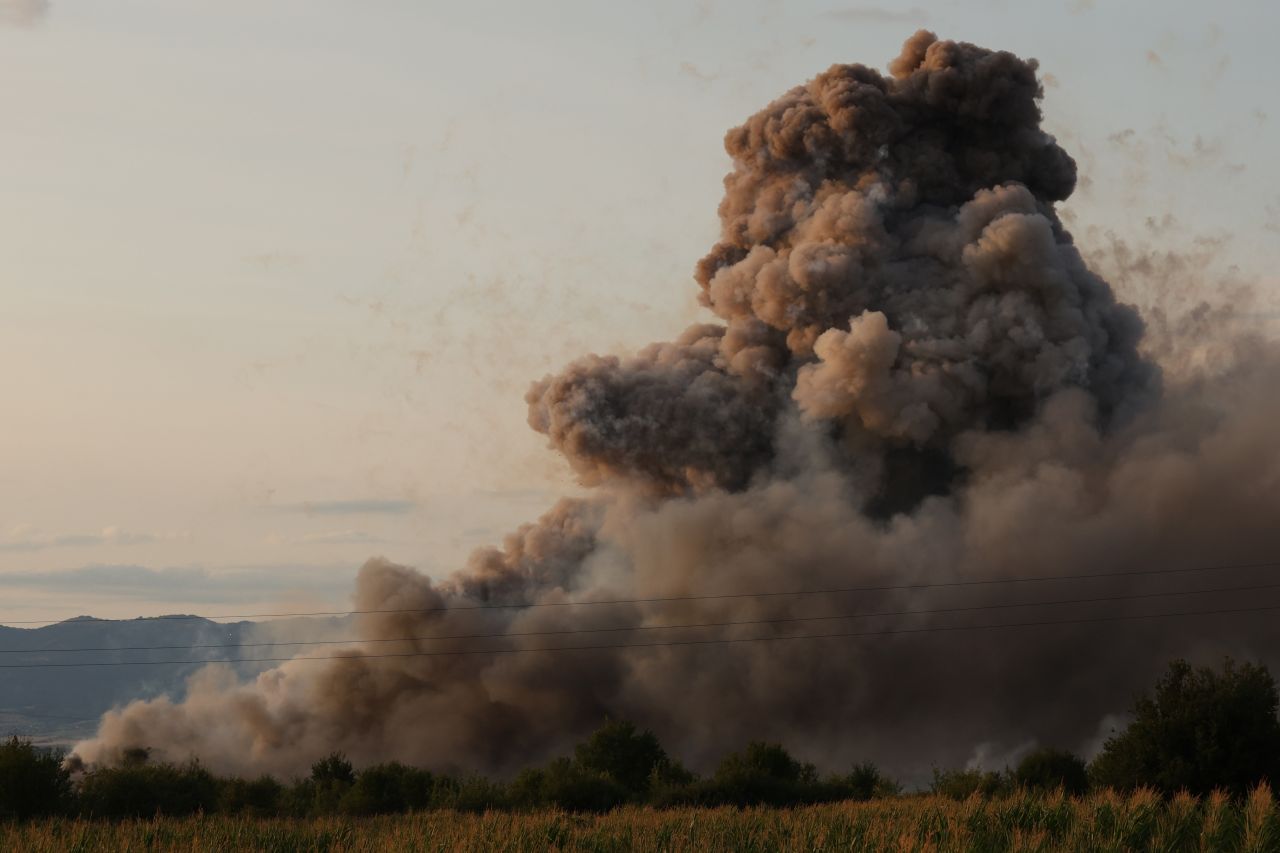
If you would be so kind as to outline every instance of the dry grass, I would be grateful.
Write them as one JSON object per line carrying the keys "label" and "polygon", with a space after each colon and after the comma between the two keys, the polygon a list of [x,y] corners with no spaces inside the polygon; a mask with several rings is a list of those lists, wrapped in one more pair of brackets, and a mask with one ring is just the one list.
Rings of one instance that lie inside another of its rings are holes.
{"label": "dry grass", "polygon": [[1280,812],[1271,791],[1263,786],[1241,804],[1217,795],[1200,800],[1184,795],[1166,801],[1146,790],[1125,797],[1108,791],[1080,799],[1022,794],[995,800],[972,799],[960,802],[937,797],[909,797],[788,809],[622,809],[595,817],[555,812],[474,814],[441,812],[364,819],[342,817],[302,820],[219,817],[133,821],[118,823],[57,819],[0,827],[0,850],[27,851],[404,851],[505,850],[624,851],[635,850],[716,852],[801,850],[950,851],[1280,851]]}

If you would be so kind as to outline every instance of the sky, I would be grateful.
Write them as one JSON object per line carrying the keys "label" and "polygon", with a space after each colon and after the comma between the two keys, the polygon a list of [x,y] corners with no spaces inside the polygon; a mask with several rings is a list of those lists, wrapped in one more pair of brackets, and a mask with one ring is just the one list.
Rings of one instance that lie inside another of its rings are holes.
{"label": "sky", "polygon": [[839,61],[885,67],[916,27],[1039,59],[1048,127],[1078,160],[1083,179],[1065,214],[1085,250],[1116,235],[1132,243],[1214,255],[1205,275],[1245,281],[1274,297],[1280,228],[1280,105],[1274,102],[1271,44],[1280,9],[1267,2],[1199,3],[1090,0],[861,3],[761,0],[678,2],[440,2],[408,0],[0,0],[0,534],[0,622],[177,612],[236,613],[346,606],[354,572],[374,554],[441,576],[578,486],[525,420],[526,385],[585,352],[626,353],[701,318],[691,268],[717,238],[725,132],[776,96]]}

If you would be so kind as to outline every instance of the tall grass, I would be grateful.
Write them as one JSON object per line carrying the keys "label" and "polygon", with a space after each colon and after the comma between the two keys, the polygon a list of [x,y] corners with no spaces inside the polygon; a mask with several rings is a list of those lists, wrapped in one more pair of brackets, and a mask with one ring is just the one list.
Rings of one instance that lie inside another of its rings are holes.
{"label": "tall grass", "polygon": [[1202,799],[1183,794],[1166,800],[1145,789],[1126,796],[1105,791],[1081,798],[1020,793],[997,799],[911,796],[787,809],[765,808],[625,808],[589,817],[553,811],[472,813],[440,811],[376,818],[258,819],[246,817],[166,818],[115,823],[77,819],[52,819],[0,826],[0,851],[239,851],[453,851],[457,850],[570,851],[724,851],[841,850],[916,851],[935,853],[954,851],[1280,851],[1280,811],[1270,789],[1262,785],[1243,803],[1216,794]]}

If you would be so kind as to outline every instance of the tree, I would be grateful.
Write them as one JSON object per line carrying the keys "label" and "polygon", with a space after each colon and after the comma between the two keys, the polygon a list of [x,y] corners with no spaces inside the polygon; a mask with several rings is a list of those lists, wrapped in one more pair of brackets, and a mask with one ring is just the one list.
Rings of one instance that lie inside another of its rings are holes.
{"label": "tree", "polygon": [[355,776],[352,764],[341,752],[335,752],[312,765],[311,779],[318,784],[325,785],[349,786],[355,782]]}
{"label": "tree", "polygon": [[895,796],[901,792],[901,787],[897,782],[886,776],[873,763],[867,762],[854,766],[851,772],[840,780],[846,789],[850,798],[857,800],[867,800],[878,797]]}
{"label": "tree", "polygon": [[1020,761],[1013,775],[1013,782],[1024,788],[1034,790],[1062,790],[1069,795],[1079,795],[1085,793],[1088,787],[1088,777],[1086,765],[1082,759],[1068,751],[1050,748],[1041,748],[1030,753]]}
{"label": "tree", "polygon": [[138,764],[99,768],[90,771],[79,781],[79,808],[86,816],[104,818],[153,817],[157,815],[182,815],[213,812],[218,806],[219,784],[209,771],[194,761],[181,767],[168,764]]}
{"label": "tree", "polygon": [[264,775],[255,779],[231,778],[219,780],[218,811],[229,814],[245,814],[255,817],[275,816],[283,811],[286,789],[282,784],[271,776]]}
{"label": "tree", "polygon": [[584,769],[608,777],[632,794],[638,796],[646,793],[655,775],[661,776],[671,767],[672,763],[654,734],[649,730],[639,731],[631,722],[608,720],[585,741],[576,747],[575,756],[578,764]]}
{"label": "tree", "polygon": [[998,771],[985,771],[978,769],[955,769],[943,771],[934,768],[931,789],[933,793],[959,800],[965,800],[973,796],[994,797],[1007,793],[1009,787],[1006,775]]}
{"label": "tree", "polygon": [[563,757],[552,760],[545,768],[531,768],[521,772],[509,788],[512,803],[525,809],[552,806],[568,811],[583,812],[600,812],[607,811],[625,802],[630,793],[624,786],[611,776],[585,767],[578,762]]}
{"label": "tree", "polygon": [[295,788],[294,797],[299,800],[311,799],[310,811],[315,814],[332,814],[337,812],[346,793],[355,783],[355,775],[352,763],[340,752],[335,752],[313,764],[310,778]]}
{"label": "tree", "polygon": [[1153,695],[1142,695],[1133,706],[1133,720],[1126,730],[1108,740],[1090,770],[1097,784],[1126,789],[1147,785],[1168,793],[1184,790],[1201,795],[1220,788],[1240,795],[1261,781],[1280,782],[1280,719],[1276,718],[1280,699],[1274,679],[1264,666],[1226,660],[1221,673],[1208,668],[1193,669],[1185,660],[1174,661],[1156,686]]}
{"label": "tree", "polygon": [[36,748],[28,741],[23,741],[14,736],[0,746],[0,820],[13,819],[24,819],[35,816],[57,813],[68,805],[71,789],[69,772],[62,767],[62,763],[56,755]]}
{"label": "tree", "polygon": [[779,806],[838,799],[841,795],[837,787],[819,782],[814,765],[795,760],[779,743],[750,742],[742,752],[730,754],[723,759],[709,784],[709,801],[745,805],[765,803]]}
{"label": "tree", "polygon": [[409,767],[397,762],[370,766],[359,773],[355,782],[343,797],[341,805],[344,812],[362,815],[402,813],[426,808],[431,799],[434,783],[433,775],[428,771]]}

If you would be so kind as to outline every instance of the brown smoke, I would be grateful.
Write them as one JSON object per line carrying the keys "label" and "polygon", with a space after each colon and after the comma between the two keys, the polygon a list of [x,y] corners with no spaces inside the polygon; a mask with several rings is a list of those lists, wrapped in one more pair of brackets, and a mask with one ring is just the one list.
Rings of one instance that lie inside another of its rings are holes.
{"label": "brown smoke", "polygon": [[[195,754],[217,771],[296,773],[335,748],[362,764],[392,759],[500,773],[555,754],[611,713],[653,728],[677,755],[699,767],[751,737],[778,738],[829,768],[868,757],[902,773],[964,760],[980,743],[997,752],[1038,740],[1081,749],[1173,655],[1268,655],[1267,614],[776,642],[414,657],[412,653],[933,628],[1236,607],[1277,600],[1265,592],[784,624],[779,619],[1079,598],[1262,582],[1262,572],[1141,579],[1122,572],[1274,559],[1280,491],[1279,399],[1267,391],[1280,351],[1258,337],[1190,372],[1176,330],[1214,337],[1213,311],[1158,315],[1159,345],[1143,348],[1143,322],[1084,261],[1054,209],[1075,187],[1075,163],[1041,128],[1036,63],[918,32],[884,75],[860,65],[838,65],[780,98],[725,137],[734,164],[720,209],[723,236],[696,268],[704,305],[720,319],[624,359],[587,356],[529,389],[529,421],[597,492],[588,500],[563,502],[443,583],[378,559],[361,569],[354,605],[358,610],[421,609],[361,616],[367,640],[507,632],[505,639],[404,640],[352,647],[340,661],[288,663],[242,685],[215,668],[194,679],[185,702],[138,702],[105,718],[97,737],[76,747],[87,762],[110,762],[139,744],[175,760]],[[1084,573],[1116,574],[1091,581],[832,595],[728,598],[568,607],[476,609],[477,604],[522,605]],[[754,621],[758,624],[669,631],[556,635],[553,630]]]}

